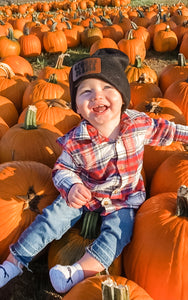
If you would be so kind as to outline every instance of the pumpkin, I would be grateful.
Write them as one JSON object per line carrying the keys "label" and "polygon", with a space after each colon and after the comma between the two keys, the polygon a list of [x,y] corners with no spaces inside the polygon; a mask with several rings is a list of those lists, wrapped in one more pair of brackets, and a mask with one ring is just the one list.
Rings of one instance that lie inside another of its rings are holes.
{"label": "pumpkin", "polygon": [[[81,119],[79,115],[77,114],[72,110],[67,102],[61,99],[47,99],[36,102],[35,105],[37,109],[36,117],[36,121],[40,123],[46,123],[50,124],[54,126],[58,129],[64,134],[66,133],[75,126],[77,126]],[[25,116],[27,112],[27,106],[22,112],[19,117],[18,119],[18,123],[24,123]]]}
{"label": "pumpkin", "polygon": [[66,28],[63,29],[63,31],[66,37],[67,41],[67,47],[70,48],[74,48],[79,46],[81,40],[80,36],[80,32],[76,29],[78,28],[71,25],[70,24],[70,23],[66,21],[66,26],[67,24]]}
{"label": "pumpkin", "polygon": [[[72,265],[77,261],[83,256],[85,252],[85,248],[97,237],[100,231],[100,224],[99,213],[90,211],[88,211],[80,221],[75,226],[71,228],[64,234],[60,240],[54,240],[50,245],[48,256],[48,265],[49,269],[57,264],[66,265]],[[109,268],[109,273],[112,274],[120,275],[122,271],[121,265],[122,266],[121,256],[117,257]]]}
{"label": "pumpkin", "polygon": [[57,81],[57,76],[55,73],[51,74],[50,73],[49,79],[42,79],[38,78],[33,81],[29,83],[28,87],[25,90],[23,95],[22,104],[22,110],[29,105],[41,100],[46,99],[56,99],[61,98],[66,101],[70,103],[70,97],[69,82],[67,81]]}
{"label": "pumpkin", "polygon": [[34,34],[30,34],[29,29],[27,26],[24,30],[23,35],[19,38],[20,48],[20,55],[24,57],[28,57],[39,56],[41,53],[42,48],[40,39],[35,35]]}
{"label": "pumpkin", "polygon": [[145,173],[147,185],[146,186],[148,196],[150,196],[151,184],[152,181],[155,173],[160,166],[167,158],[176,153],[183,152],[185,151],[184,145],[180,142],[176,141],[167,146],[155,146],[145,145],[144,149],[143,164],[143,168]]}
{"label": "pumpkin", "polygon": [[173,82],[166,90],[164,94],[164,98],[166,98],[170,100],[178,106],[181,110],[185,117],[187,125],[188,123],[188,112],[187,107],[188,101],[187,103],[188,97],[188,78],[185,80],[181,80]]}
{"label": "pumpkin", "polygon": [[126,39],[125,37],[118,42],[119,51],[120,50],[126,54],[129,58],[130,65],[135,63],[136,55],[140,55],[141,59],[143,62],[146,56],[146,49],[144,41],[142,39],[133,37],[132,29],[130,29]]}
{"label": "pumpkin", "polygon": [[[132,21],[131,20],[132,31],[133,37],[142,39],[144,41],[146,49],[147,51],[150,48],[151,44],[151,40],[150,35],[146,27],[142,26],[139,26]],[[127,37],[128,33],[127,31],[125,34],[125,38]]]}
{"label": "pumpkin", "polygon": [[23,95],[27,86],[29,85],[29,80],[24,76],[20,75],[16,75],[12,70],[10,66],[6,65],[2,66],[6,69],[6,75],[4,76],[0,76],[0,95],[9,99],[13,102],[18,112],[19,113],[20,113],[22,104],[22,101]]}
{"label": "pumpkin", "polygon": [[8,64],[12,70],[15,74],[16,75],[29,76],[33,76],[34,74],[32,66],[30,62],[24,58],[19,55],[12,55],[1,58],[0,63],[0,69],[1,67],[1,63],[6,64]]}
{"label": "pumpkin", "polygon": [[185,58],[188,59],[188,46],[187,48],[188,42],[188,33],[185,33],[183,36],[183,37],[181,42],[179,51],[184,54]]}
{"label": "pumpkin", "polygon": [[93,55],[98,49],[107,48],[111,48],[118,49],[117,43],[113,40],[110,38],[104,37],[100,39],[99,39],[92,44],[90,48],[90,55]]}
{"label": "pumpkin", "polygon": [[20,53],[20,46],[19,42],[15,39],[13,33],[13,29],[11,28],[9,28],[9,32],[7,36],[0,36],[0,57],[2,58],[11,55],[19,55]]}
{"label": "pumpkin", "polygon": [[62,30],[56,30],[56,27],[57,23],[55,22],[51,27],[50,31],[48,31],[44,32],[43,37],[43,45],[46,52],[53,53],[61,52],[65,53],[67,50],[67,40],[65,34]]}
{"label": "pumpkin", "polygon": [[124,32],[122,28],[119,24],[112,24],[114,23],[110,19],[103,17],[102,20],[105,21],[105,25],[101,28],[102,32],[104,38],[110,38],[116,42],[117,44],[123,37],[124,39]]}
{"label": "pumpkin", "polygon": [[148,82],[154,83],[158,85],[158,76],[156,71],[142,61],[140,55],[136,55],[134,64],[131,65],[131,64],[128,65],[125,71],[127,78],[129,82],[130,83],[134,81],[138,81],[138,80],[143,73],[145,77],[145,80]]}
{"label": "pumpkin", "polygon": [[175,153],[171,155],[165,160],[163,162],[157,169],[154,174],[151,182],[150,193],[151,196],[153,196],[160,193],[167,192],[176,192],[180,185],[184,185],[182,184],[188,185],[187,173],[188,159],[188,152],[186,151],[181,151]]}
{"label": "pumpkin", "polygon": [[176,192],[166,192],[158,194],[148,199],[142,205],[136,214],[133,234],[131,242],[124,249],[123,255],[124,269],[126,275],[129,279],[134,281],[146,291],[154,300],[187,300],[187,289],[188,275],[187,271],[188,263],[188,249],[187,245],[188,231],[188,209],[187,188],[180,186]]}
{"label": "pumpkin", "polygon": [[16,242],[21,233],[28,227],[38,214],[42,213],[42,209],[52,203],[58,195],[58,193],[53,184],[51,176],[51,169],[47,166],[41,163],[32,161],[13,161],[0,164],[0,259],[1,263],[5,260],[9,253],[9,245]]}
{"label": "pumpkin", "polygon": [[186,120],[181,110],[178,106],[168,99],[157,97],[159,98],[149,98],[148,100],[144,100],[137,105],[136,104],[135,109],[139,111],[144,112],[152,118],[156,119],[163,118],[167,120],[175,123],[178,124],[186,125]]}
{"label": "pumpkin", "polygon": [[57,80],[59,81],[63,80],[68,80],[69,74],[71,67],[63,64],[64,62],[64,58],[67,56],[69,56],[69,54],[66,54],[62,53],[58,56],[55,67],[50,66],[46,66],[39,71],[38,74],[38,79],[49,79],[50,75],[55,73],[57,76]]}
{"label": "pumpkin", "polygon": [[0,140],[2,137],[9,128],[8,124],[6,123],[2,117],[0,117]]}
{"label": "pumpkin", "polygon": [[12,127],[5,133],[1,139],[0,144],[0,163],[4,162],[16,160],[31,160],[40,162],[47,165],[52,168],[61,152],[61,148],[56,142],[57,138],[63,134],[55,126],[45,123],[36,124],[36,106],[29,106],[25,119],[24,123],[17,124]]}
{"label": "pumpkin", "polygon": [[186,63],[186,60],[184,55],[182,54],[184,53],[178,53],[178,59],[176,63],[173,63],[169,64],[162,69],[159,75],[159,86],[163,94],[166,90],[173,82],[181,80],[186,79],[188,78],[188,63]]}
{"label": "pumpkin", "polygon": [[[130,299],[139,300],[152,300],[152,299],[148,293],[133,281],[121,276],[113,275],[114,276],[103,275],[99,275],[101,276],[96,276],[90,277],[75,285],[66,295],[61,298],[64,300],[86,300],[91,299],[89,300],[94,300],[105,299],[103,298],[102,297],[102,286],[106,281],[111,279],[110,283],[110,287],[112,285],[111,281],[113,281],[115,286],[124,287],[128,290],[128,298],[121,298],[124,299],[129,299],[130,295]],[[110,298],[109,297],[105,298],[110,300]]]}
{"label": "pumpkin", "polygon": [[98,40],[103,38],[103,34],[100,28],[94,26],[92,21],[90,21],[89,26],[90,27],[86,27],[83,32],[82,31],[80,35],[81,41],[81,45],[86,48],[90,48],[93,43]]}
{"label": "pumpkin", "polygon": [[178,44],[178,40],[177,36],[174,31],[171,30],[169,25],[166,25],[166,29],[164,30],[160,30],[154,33],[153,40],[153,47],[155,51],[160,52],[166,52],[175,50]]}
{"label": "pumpkin", "polygon": [[130,106],[134,108],[140,103],[151,98],[162,98],[162,93],[158,85],[154,83],[150,82],[147,82],[146,77],[144,72],[139,78],[137,81],[134,81],[130,83],[131,97]]}
{"label": "pumpkin", "polygon": [[17,110],[13,102],[7,98],[2,96],[0,96],[0,117],[4,118],[3,119],[8,125],[10,127],[16,124],[18,120],[19,115],[18,114]]}

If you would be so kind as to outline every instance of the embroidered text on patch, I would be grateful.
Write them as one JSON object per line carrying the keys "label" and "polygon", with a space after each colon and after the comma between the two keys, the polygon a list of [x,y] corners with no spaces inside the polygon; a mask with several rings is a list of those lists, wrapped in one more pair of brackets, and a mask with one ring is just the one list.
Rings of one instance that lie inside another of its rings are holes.
{"label": "embroidered text on patch", "polygon": [[100,58],[89,58],[79,62],[73,66],[73,81],[75,81],[79,78],[84,75],[94,74],[97,73],[101,73],[101,62]]}

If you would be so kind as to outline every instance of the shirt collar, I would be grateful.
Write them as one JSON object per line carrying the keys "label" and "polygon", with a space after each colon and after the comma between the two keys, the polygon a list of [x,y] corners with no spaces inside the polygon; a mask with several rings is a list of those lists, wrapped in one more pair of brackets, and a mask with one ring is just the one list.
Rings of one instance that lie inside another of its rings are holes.
{"label": "shirt collar", "polygon": [[[101,135],[96,128],[91,125],[87,120],[82,120],[82,121],[77,128],[75,128],[74,136],[77,141],[89,140],[95,143],[109,142],[111,141],[107,138]],[[124,134],[131,123],[131,119],[128,113],[126,111],[122,114],[120,124],[121,124],[120,129],[120,135]]]}

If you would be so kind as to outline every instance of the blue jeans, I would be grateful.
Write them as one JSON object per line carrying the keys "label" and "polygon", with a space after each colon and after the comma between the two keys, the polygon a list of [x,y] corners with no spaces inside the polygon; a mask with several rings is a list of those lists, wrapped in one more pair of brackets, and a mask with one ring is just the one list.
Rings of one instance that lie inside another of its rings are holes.
{"label": "blue jeans", "polygon": [[[69,228],[73,227],[76,222],[80,219],[84,211],[84,207],[77,209],[67,206],[66,201],[59,195],[56,200],[49,206],[44,209],[42,214],[37,216],[33,222],[21,235],[18,241],[14,244],[10,246],[10,251],[19,262],[28,268],[29,262],[43,249],[51,242],[59,239],[66,233]],[[95,258],[106,268],[108,268],[116,257],[120,255],[125,245],[129,243],[132,235],[135,213],[133,208],[125,208],[114,212],[106,216],[102,217],[101,231],[100,234],[92,244],[87,247],[86,251]]]}

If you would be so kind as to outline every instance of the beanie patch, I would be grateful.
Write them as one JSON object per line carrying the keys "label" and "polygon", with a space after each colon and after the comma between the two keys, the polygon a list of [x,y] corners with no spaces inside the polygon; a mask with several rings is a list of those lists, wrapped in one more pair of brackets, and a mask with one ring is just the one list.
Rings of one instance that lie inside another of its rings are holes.
{"label": "beanie patch", "polygon": [[81,77],[92,74],[97,74],[101,73],[101,59],[99,58],[87,58],[73,65],[72,71],[72,75],[73,83]]}

